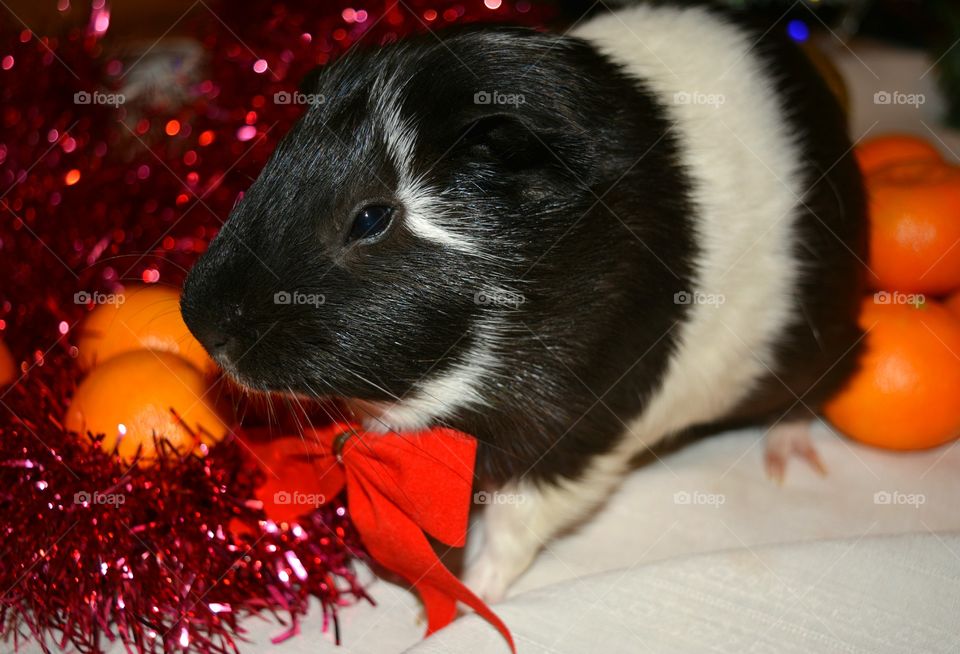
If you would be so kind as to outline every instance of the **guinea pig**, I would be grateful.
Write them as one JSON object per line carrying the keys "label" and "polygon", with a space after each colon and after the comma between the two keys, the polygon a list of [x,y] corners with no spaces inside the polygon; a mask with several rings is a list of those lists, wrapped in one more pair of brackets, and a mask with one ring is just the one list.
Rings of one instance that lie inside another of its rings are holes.
{"label": "guinea pig", "polygon": [[717,424],[776,424],[769,460],[779,467],[791,449],[814,459],[802,427],[856,367],[862,334],[857,325],[865,243],[865,201],[843,113],[815,69],[783,32],[705,6],[644,5],[595,16],[563,36],[514,27],[484,26],[412,37],[378,49],[353,50],[312,77],[307,90],[316,100],[292,128],[189,275],[181,298],[184,321],[229,375],[254,390],[339,399],[372,431],[411,430],[443,423],[478,439],[478,483],[524,496],[524,502],[492,503],[482,515],[482,540],[464,576],[487,601],[499,599],[552,535],[589,515],[614,489],[636,455],[668,438]]}

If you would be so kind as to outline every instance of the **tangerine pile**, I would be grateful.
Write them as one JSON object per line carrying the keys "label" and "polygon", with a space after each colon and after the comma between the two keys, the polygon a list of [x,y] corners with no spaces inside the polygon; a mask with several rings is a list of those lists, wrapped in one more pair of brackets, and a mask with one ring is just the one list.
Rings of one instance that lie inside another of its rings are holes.
{"label": "tangerine pile", "polygon": [[868,196],[870,228],[868,281],[876,292],[864,298],[859,322],[866,334],[860,369],[824,407],[824,414],[839,431],[854,439],[878,447],[901,450],[936,447],[960,437],[960,167],[946,162],[932,144],[909,135],[890,135],[866,141],[856,149]]}
{"label": "tangerine pile", "polygon": [[180,317],[178,291],[169,287],[132,285],[119,294],[95,296],[100,301],[82,323],[78,340],[78,364],[88,373],[74,393],[64,419],[66,429],[81,435],[104,435],[99,444],[104,450],[115,453],[123,461],[143,466],[153,464],[161,454],[155,450],[160,439],[180,455],[198,452],[224,438],[228,431],[223,412],[212,397],[207,375],[215,366],[201,346],[192,336]]}

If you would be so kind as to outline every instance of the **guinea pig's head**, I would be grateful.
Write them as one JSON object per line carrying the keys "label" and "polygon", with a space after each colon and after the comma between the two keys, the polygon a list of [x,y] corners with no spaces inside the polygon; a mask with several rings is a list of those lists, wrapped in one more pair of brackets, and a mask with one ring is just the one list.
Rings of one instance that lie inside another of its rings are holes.
{"label": "guinea pig's head", "polygon": [[[243,385],[263,390],[347,397],[394,409],[392,427],[421,424],[466,404],[483,402],[482,387],[515,338],[531,339],[518,320],[524,311],[549,310],[545,297],[567,283],[549,248],[569,226],[566,216],[588,209],[586,188],[595,173],[595,157],[586,134],[595,112],[576,87],[584,83],[569,60],[581,46],[572,40],[516,29],[494,29],[416,38],[377,50],[352,53],[320,71],[299,96],[310,103],[191,272],[183,290],[182,311],[187,325],[220,365]],[[553,271],[556,283],[538,278],[540,267]]]}

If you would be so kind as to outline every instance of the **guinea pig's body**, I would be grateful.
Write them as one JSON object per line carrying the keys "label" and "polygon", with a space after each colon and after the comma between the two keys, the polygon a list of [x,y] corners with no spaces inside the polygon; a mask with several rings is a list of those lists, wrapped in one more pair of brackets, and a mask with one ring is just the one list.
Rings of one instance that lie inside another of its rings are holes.
{"label": "guinea pig's body", "polygon": [[[807,416],[852,372],[861,335],[856,324],[865,223],[860,179],[837,103],[803,55],[776,30],[753,29],[703,7],[640,6],[593,18],[564,37],[505,27],[414,38],[380,50],[349,55],[321,73],[311,91],[325,97],[293,129],[188,280],[182,305],[187,323],[227,370],[249,386],[305,394],[342,396],[371,428],[405,430],[442,422],[478,438],[478,470],[486,482],[525,500],[492,504],[485,509],[484,543],[468,571],[468,582],[489,599],[497,599],[552,534],[584,516],[609,494],[635,455],[667,437],[717,422],[791,423]],[[322,294],[323,304],[272,303],[278,293]]]}

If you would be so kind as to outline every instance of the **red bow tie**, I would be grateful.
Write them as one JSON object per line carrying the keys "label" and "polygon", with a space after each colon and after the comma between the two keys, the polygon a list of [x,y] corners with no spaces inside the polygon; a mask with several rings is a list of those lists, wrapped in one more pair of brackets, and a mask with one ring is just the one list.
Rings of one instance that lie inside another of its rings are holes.
{"label": "red bow tie", "polygon": [[[347,503],[355,526],[370,556],[382,566],[403,577],[417,590],[425,606],[428,635],[446,626],[455,618],[457,601],[464,603],[499,630],[514,652],[515,647],[509,630],[490,608],[442,564],[427,539],[426,534],[451,547],[464,547],[475,463],[476,441],[463,433],[447,428],[437,428],[404,434],[366,432],[350,423],[336,423],[325,428],[306,430],[302,438],[288,437],[273,440],[256,450],[269,466],[288,479],[292,467],[309,465],[310,491],[325,497],[334,497],[346,488]],[[276,519],[294,518],[296,514],[288,511],[285,517],[270,514]]]}

